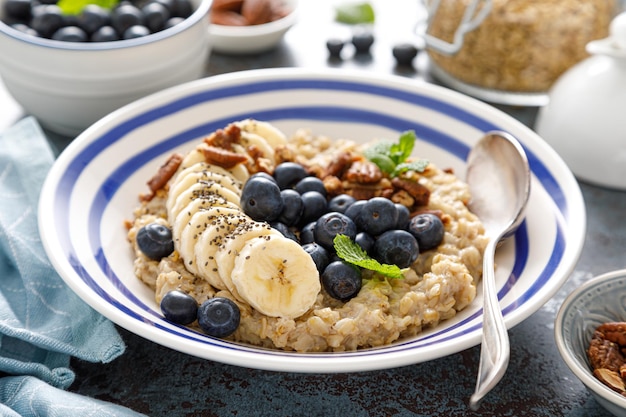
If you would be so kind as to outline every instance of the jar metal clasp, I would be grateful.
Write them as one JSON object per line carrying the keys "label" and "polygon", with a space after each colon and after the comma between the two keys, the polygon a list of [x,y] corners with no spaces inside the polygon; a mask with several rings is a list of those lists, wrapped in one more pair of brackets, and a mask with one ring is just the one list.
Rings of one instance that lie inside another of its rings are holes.
{"label": "jar metal clasp", "polygon": [[454,34],[452,42],[445,41],[429,34],[430,26],[440,6],[441,0],[421,0],[427,10],[427,15],[425,29],[420,31],[427,47],[442,54],[449,55],[453,55],[457,53],[463,45],[465,35],[478,27],[492,10],[492,0],[473,0],[467,5],[462,18]]}

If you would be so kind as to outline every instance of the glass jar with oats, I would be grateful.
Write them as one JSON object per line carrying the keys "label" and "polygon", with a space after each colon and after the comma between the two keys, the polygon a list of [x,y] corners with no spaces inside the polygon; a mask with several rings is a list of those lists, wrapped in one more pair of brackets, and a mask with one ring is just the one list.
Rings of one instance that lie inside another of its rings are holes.
{"label": "glass jar with oats", "polygon": [[586,44],[593,40],[604,38],[608,35],[609,24],[619,10],[618,0],[493,0],[486,1],[465,0],[423,0],[429,9],[429,19],[426,33],[428,37],[451,43],[458,39],[458,29],[463,26],[468,14],[478,14],[484,11],[484,17],[476,27],[464,33],[459,51],[447,51],[426,45],[433,75],[443,83],[463,92],[491,102],[515,105],[544,105],[547,101],[547,91],[561,74],[575,64],[587,57]]}

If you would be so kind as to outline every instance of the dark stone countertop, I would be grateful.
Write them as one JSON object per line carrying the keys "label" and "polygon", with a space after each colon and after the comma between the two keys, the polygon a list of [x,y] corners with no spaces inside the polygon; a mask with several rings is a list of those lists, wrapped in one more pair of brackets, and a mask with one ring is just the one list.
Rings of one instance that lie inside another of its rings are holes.
{"label": "dark stone countertop", "polygon": [[[586,241],[579,261],[569,279],[557,294],[535,313],[509,332],[512,348],[510,365],[502,381],[484,400],[478,413],[470,411],[467,405],[475,384],[480,350],[478,346],[450,356],[420,364],[393,369],[360,373],[314,374],[281,373],[243,368],[200,359],[163,347],[120,328],[120,332],[127,344],[126,353],[108,365],[95,364],[74,360],[71,366],[78,376],[70,391],[121,404],[152,416],[467,416],[601,417],[610,416],[591,396],[561,360],[554,341],[553,326],[556,313],[566,295],[587,279],[602,273],[626,267],[626,193],[580,183],[586,205],[588,218]],[[415,41],[413,29],[420,15],[408,1],[397,3],[410,6],[405,9],[390,7],[381,8],[375,28],[376,41],[370,55],[354,56],[347,49],[342,60],[330,60],[324,44],[329,37],[350,35],[347,29],[333,23],[331,2],[302,2],[304,10],[297,25],[288,32],[283,42],[274,50],[261,55],[231,56],[212,54],[207,65],[207,76],[235,71],[272,67],[349,68],[403,76],[416,81],[433,81],[427,73],[427,58],[422,54],[416,59],[414,67],[396,67],[390,48],[398,42]],[[532,127],[538,109],[506,106],[496,106]],[[59,151],[71,140],[50,134],[52,143]]]}

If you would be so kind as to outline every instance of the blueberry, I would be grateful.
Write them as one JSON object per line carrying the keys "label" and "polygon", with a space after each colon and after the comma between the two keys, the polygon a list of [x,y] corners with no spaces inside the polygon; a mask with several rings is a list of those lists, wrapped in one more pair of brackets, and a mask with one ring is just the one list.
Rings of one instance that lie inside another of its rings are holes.
{"label": "blueberry", "polygon": [[306,224],[312,221],[317,221],[321,216],[327,212],[327,202],[326,197],[318,192],[314,191],[310,191],[302,194],[301,196],[303,203],[303,211],[300,222],[302,224]]}
{"label": "blueberry", "polygon": [[140,10],[135,6],[129,3],[123,3],[114,8],[111,14],[111,23],[118,33],[123,34],[132,26],[141,25],[143,16]]}
{"label": "blueberry", "polygon": [[163,4],[155,2],[151,2],[142,7],[141,11],[143,15],[143,24],[152,32],[156,32],[162,30],[165,25],[166,21],[170,18],[170,12]]}
{"label": "blueberry", "polygon": [[356,219],[361,211],[363,207],[367,202],[367,200],[357,200],[347,208],[344,214],[349,217],[354,221],[356,222]]}
{"label": "blueberry", "polygon": [[64,22],[64,18],[61,9],[56,5],[49,5],[41,4],[32,7],[32,18],[29,25],[42,36],[47,38],[51,37],[53,33],[63,26]]}
{"label": "blueberry", "polygon": [[378,237],[375,242],[372,252],[373,257],[382,263],[396,265],[401,268],[407,268],[416,260],[419,254],[419,249],[417,241],[410,232],[402,230],[389,230]]}
{"label": "blueberry", "polygon": [[125,39],[132,39],[141,37],[146,36],[150,34],[150,30],[145,26],[141,25],[133,25],[123,32],[122,38]]}
{"label": "blueberry", "polygon": [[278,221],[270,222],[270,226],[278,231],[285,237],[295,241],[295,242],[299,243],[297,238],[293,231],[287,225],[283,223]]}
{"label": "blueberry", "polygon": [[301,245],[304,245],[310,243],[314,243],[315,239],[314,234],[314,230],[316,222],[317,221],[312,221],[301,228],[299,236],[299,240]]}
{"label": "blueberry", "polygon": [[328,206],[328,210],[343,213],[348,209],[350,205],[357,201],[355,198],[350,195],[346,194],[340,194],[330,199]]}
{"label": "blueberry", "polygon": [[374,246],[375,240],[372,236],[365,232],[359,232],[355,237],[354,241],[366,252],[369,253],[372,249]]}
{"label": "blueberry", "polygon": [[328,39],[326,43],[326,46],[328,50],[331,57],[339,58],[343,49],[344,45],[344,41],[339,39],[334,38],[332,39]]}
{"label": "blueberry", "polygon": [[410,212],[408,208],[402,204],[396,203],[395,205],[398,215],[395,228],[397,229],[406,230],[408,226],[410,219]]}
{"label": "blueberry", "polygon": [[354,46],[357,53],[369,53],[370,49],[374,42],[374,37],[372,33],[368,31],[364,31],[353,35],[352,39],[352,43]]}
{"label": "blueberry", "polygon": [[306,192],[315,191],[321,193],[326,199],[327,193],[323,181],[316,177],[310,176],[300,180],[295,186],[295,190],[302,194]]}
{"label": "blueberry", "polygon": [[15,23],[11,25],[11,27],[23,33],[33,36],[39,36],[38,32],[27,25],[22,23]]}
{"label": "blueberry", "polygon": [[357,230],[356,226],[352,220],[344,214],[336,212],[329,212],[320,217],[317,221],[314,230],[315,242],[332,251],[334,247],[334,237],[341,234],[353,239],[356,237]]}
{"label": "blueberry", "polygon": [[196,320],[197,316],[198,306],[196,300],[190,295],[178,290],[174,290],[165,294],[162,299],[160,305],[161,310],[166,319],[174,323],[185,325],[189,324]]}
{"label": "blueberry", "polygon": [[8,17],[14,18],[20,20],[27,20],[31,15],[31,7],[32,3],[31,0],[7,0],[4,4],[4,10]]}
{"label": "blueberry", "polygon": [[184,21],[185,19],[181,17],[172,17],[166,21],[163,29],[167,29],[177,25],[178,24]]}
{"label": "blueberry", "polygon": [[136,237],[136,242],[139,248],[145,256],[153,260],[160,260],[161,258],[169,256],[174,250],[174,246],[171,229],[159,223],[149,223],[138,230]]}
{"label": "blueberry", "polygon": [[111,26],[104,26],[92,33],[91,40],[93,42],[106,42],[119,40],[119,36],[116,30]]}
{"label": "blueberry", "polygon": [[307,172],[303,166],[297,163],[293,162],[284,162],[279,164],[275,167],[273,175],[277,183],[281,189],[289,189],[294,187],[299,181],[308,176]]}
{"label": "blueberry", "polygon": [[373,236],[377,236],[395,227],[397,222],[398,213],[394,203],[389,199],[382,197],[374,197],[365,203],[357,216],[355,221],[360,230],[367,232]]}
{"label": "blueberry", "polygon": [[265,221],[270,222],[278,218],[283,209],[283,202],[280,190],[276,183],[262,177],[248,178],[243,188],[240,200],[243,211],[254,220],[259,221]]}
{"label": "blueberry", "polygon": [[267,179],[273,182],[276,182],[273,176],[265,172],[258,172],[253,174],[248,178],[250,179],[259,178],[259,177]]}
{"label": "blueberry", "polygon": [[280,192],[283,203],[283,208],[277,220],[289,226],[293,226],[299,223],[303,210],[303,204],[301,196],[298,192],[292,189],[285,189]]}
{"label": "blueberry", "polygon": [[413,59],[418,55],[418,50],[413,44],[407,43],[404,43],[393,46],[392,53],[398,65],[405,66],[411,66]]}
{"label": "blueberry", "polygon": [[95,4],[87,4],[82,10],[78,18],[78,23],[82,29],[89,34],[93,34],[101,28],[110,24],[110,13],[105,9]]}
{"label": "blueberry", "polygon": [[330,262],[330,256],[328,251],[324,247],[314,242],[312,243],[308,243],[303,245],[302,247],[312,258],[316,266],[319,273],[322,274],[325,269]]}
{"label": "blueberry", "polygon": [[238,306],[230,299],[223,297],[214,297],[202,303],[198,309],[197,316],[198,324],[203,331],[207,334],[214,337],[223,338],[229,336],[238,328],[240,321],[240,311]]}
{"label": "blueberry", "polygon": [[408,227],[408,231],[414,236],[418,243],[421,252],[436,248],[442,241],[445,233],[444,226],[440,218],[434,214],[428,213],[425,213],[414,216],[410,221]]}
{"label": "blueberry", "polygon": [[70,42],[84,42],[88,41],[88,37],[85,31],[79,27],[75,26],[66,26],[60,28],[52,34],[51,39],[56,40]]}
{"label": "blueberry", "polygon": [[331,297],[345,302],[357,295],[360,290],[362,285],[361,274],[360,270],[356,267],[341,261],[334,261],[328,265],[322,274],[321,278],[322,284],[325,290]]}
{"label": "blueberry", "polygon": [[172,16],[175,17],[186,18],[190,16],[193,12],[193,7],[192,3],[188,0],[172,0],[171,5],[170,11]]}

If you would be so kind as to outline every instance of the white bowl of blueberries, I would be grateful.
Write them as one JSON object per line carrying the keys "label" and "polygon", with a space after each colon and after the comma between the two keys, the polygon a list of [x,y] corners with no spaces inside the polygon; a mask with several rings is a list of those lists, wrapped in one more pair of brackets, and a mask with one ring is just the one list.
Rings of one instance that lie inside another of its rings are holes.
{"label": "white bowl of blueberries", "polygon": [[59,134],[73,136],[114,110],[151,93],[203,76],[210,51],[210,45],[207,33],[209,24],[208,13],[213,0],[0,0],[0,75],[7,89],[28,114],[35,116],[44,127]]}

